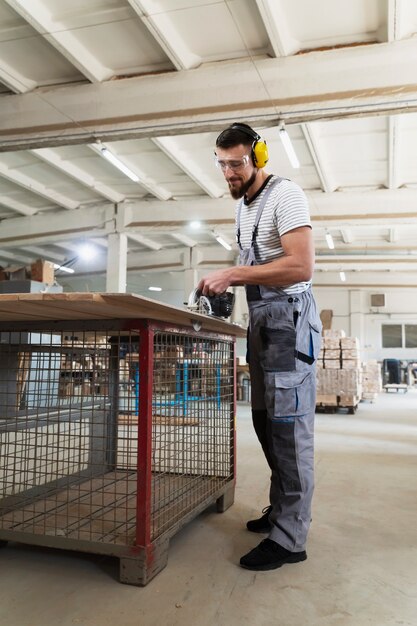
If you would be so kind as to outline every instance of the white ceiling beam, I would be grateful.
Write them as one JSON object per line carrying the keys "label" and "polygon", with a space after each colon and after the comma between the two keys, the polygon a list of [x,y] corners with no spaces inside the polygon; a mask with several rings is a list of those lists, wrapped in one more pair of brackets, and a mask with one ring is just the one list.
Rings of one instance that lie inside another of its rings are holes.
{"label": "white ceiling beam", "polygon": [[389,189],[395,189],[398,187],[399,155],[399,147],[398,116],[389,116],[388,119],[388,183],[387,185]]}
{"label": "white ceiling beam", "polygon": [[[403,273],[400,281],[388,273],[383,271],[372,271],[350,272],[346,275],[347,282],[340,282],[339,271],[334,269],[332,272],[326,272],[320,271],[315,274],[314,281],[315,288],[328,289],[333,291],[339,289],[344,291],[348,288],[363,289],[380,289],[384,291],[388,289],[394,289],[409,290],[411,294],[416,279],[415,272],[411,272],[407,274]],[[379,316],[380,320],[382,315],[380,312]]]}
{"label": "white ceiling beam", "polygon": [[40,209],[36,209],[28,205],[2,194],[0,198],[0,204],[19,213],[28,216],[35,215],[38,211]]}
{"label": "white ceiling beam", "polygon": [[[168,249],[160,251],[147,251],[129,252],[127,259],[127,271],[150,272],[150,273],[189,269],[206,269],[209,271],[216,268],[220,268],[236,264],[236,254],[226,250],[220,246],[215,245],[213,246],[202,246],[193,252],[191,258],[189,247],[183,248]],[[85,275],[98,274],[103,274],[106,270],[106,259],[103,257],[94,259],[88,264],[88,270],[82,264],[75,266],[77,276],[82,276],[85,268]]]}
{"label": "white ceiling beam", "polygon": [[[326,193],[331,193],[337,188],[336,183],[333,181],[329,171],[329,165],[328,160],[325,159],[323,143],[320,139],[317,131],[317,127],[310,123],[304,123],[300,125],[307,144],[323,190]],[[327,166],[323,166],[325,162]]]}
{"label": "white ceiling beam", "polygon": [[162,137],[160,138],[154,138],[153,142],[181,169],[202,189],[212,198],[218,198],[224,196],[224,189],[214,183],[200,167],[196,163],[192,156],[189,155],[178,147],[178,140],[170,137]]}
{"label": "white ceiling beam", "polygon": [[35,246],[26,246],[21,250],[31,253],[36,256],[57,262],[61,263],[65,261],[67,257],[64,255],[59,254],[55,252],[51,252],[50,250]]}
{"label": "white ceiling beam", "polygon": [[67,242],[69,237],[80,238],[99,236],[104,236],[114,228],[116,213],[113,205],[105,205],[77,209],[77,213],[66,211],[61,211],[52,213],[36,215],[31,217],[22,217],[5,219],[0,222],[0,247],[8,248],[17,246],[51,244],[56,245],[60,242]]}
{"label": "white ceiling beam", "polygon": [[140,168],[136,164],[134,165],[130,163],[129,158],[123,155],[119,155],[111,145],[101,143],[99,144],[90,144],[89,148],[104,159],[104,157],[101,152],[101,148],[105,148],[116,157],[139,178],[139,184],[150,193],[160,200],[169,200],[173,195],[166,189],[158,184],[152,179]]}
{"label": "white ceiling beam", "polygon": [[344,229],[340,229],[340,234],[341,232],[342,239],[345,244],[350,244],[353,242],[354,238],[353,233],[351,228],[342,228]]}
{"label": "white ceiling beam", "polygon": [[[203,229],[208,232],[216,228],[234,228],[234,202],[231,198],[212,199],[205,197],[196,197],[181,201],[168,201],[148,200],[120,204],[116,214],[114,205],[106,204],[81,208],[74,212],[60,211],[30,216],[23,216],[4,219],[0,222],[0,248],[6,248],[29,245],[43,245],[47,244],[70,246],[74,240],[105,236],[117,227],[118,232],[138,231],[144,236],[152,236],[153,232],[172,234],[180,233],[192,238],[198,236],[188,228],[191,221],[200,220]],[[310,204],[313,224],[317,229],[323,229],[330,226],[334,229],[380,226],[387,228],[417,223],[417,189],[388,189],[361,193],[337,192],[330,194],[319,192],[306,192]]]}
{"label": "white ceiling beam", "polygon": [[[281,58],[273,58],[225,63],[205,64],[194,70],[144,76],[98,84],[86,84],[45,89],[41,99],[36,93],[3,96],[0,114],[0,150],[24,149],[129,138],[155,137],[207,131],[217,132],[236,119],[244,119],[256,126],[276,125],[279,117],[288,124],[366,115],[375,115],[417,111],[417,87],[415,77],[415,40],[407,39],[402,41],[324,51]],[[265,98],[265,87],[269,95]]]}
{"label": "white ceiling beam", "polygon": [[65,241],[60,241],[55,244],[54,245],[59,248],[63,249],[73,253],[78,253],[78,246],[69,242]]}
{"label": "white ceiling beam", "polygon": [[30,152],[43,161],[71,178],[80,184],[86,187],[112,202],[118,203],[124,200],[125,196],[108,186],[96,180],[82,169],[69,161],[60,157],[53,149],[44,148],[31,150]]}
{"label": "white ceiling beam", "polygon": [[158,243],[147,237],[145,237],[137,233],[127,231],[126,234],[129,239],[142,245],[152,250],[157,251],[162,249],[162,245]]}
{"label": "white ceiling beam", "polygon": [[[159,251],[130,251],[127,256],[127,271],[150,272],[164,272],[178,270],[189,269],[190,265],[189,256],[189,248],[176,248]],[[106,272],[106,255],[99,255],[87,263],[78,261],[74,267],[77,276],[89,275],[90,276],[95,274],[99,275]]]}
{"label": "white ceiling beam", "polygon": [[96,238],[92,238],[92,242],[97,245],[104,248],[108,248],[108,242],[106,238],[98,237]]}
{"label": "white ceiling beam", "polygon": [[75,209],[79,207],[79,203],[58,192],[52,190],[40,183],[35,179],[28,176],[16,169],[10,168],[4,163],[0,163],[0,176],[29,191],[43,197],[57,205],[69,209]]}
{"label": "white ceiling beam", "polygon": [[99,61],[86,47],[81,44],[74,33],[63,29],[62,25],[58,26],[54,19],[41,0],[6,0],[7,4],[15,11],[38,32],[73,65],[87,78],[93,82],[99,82],[109,80],[113,75],[113,71],[101,64]]}
{"label": "white ceiling beam", "polygon": [[194,239],[191,238],[184,234],[175,232],[170,232],[171,236],[178,241],[191,248],[197,245],[198,242]]}
{"label": "white ceiling beam", "polygon": [[8,88],[16,93],[22,94],[31,91],[37,87],[37,83],[34,81],[29,79],[3,60],[0,60],[0,81],[8,87]]}
{"label": "white ceiling beam", "polygon": [[393,260],[393,262],[404,263],[404,262],[417,263],[417,251],[412,254],[408,253],[404,254],[394,253],[387,251],[387,253],[371,254],[329,254],[325,253],[316,255],[316,260],[320,262],[333,263],[337,263],[342,260],[350,263],[354,263],[358,262],[362,263],[375,262],[386,262],[387,258]]}
{"label": "white ceiling beam", "polygon": [[292,37],[286,18],[286,13],[281,0],[255,0],[266,30],[275,56],[278,57],[284,57],[294,54],[300,50],[300,42]]}
{"label": "white ceiling beam", "polygon": [[14,253],[3,250],[1,250],[0,253],[0,259],[2,259],[8,262],[8,263],[12,262],[27,265],[30,261],[31,257],[29,257],[23,253]]}
{"label": "white ceiling beam", "polygon": [[[306,192],[310,206],[312,221],[317,224],[331,224],[332,228],[340,226],[353,226],[368,222],[382,225],[388,221],[390,224],[413,223],[417,216],[417,189],[405,189],[391,190],[381,189],[381,190],[362,192],[335,192],[331,194],[324,194],[320,192]],[[162,226],[176,230],[189,228],[190,222],[198,220],[202,223],[202,227],[211,228],[215,225],[234,224],[234,201],[229,198],[212,199],[204,198],[190,198],[186,200],[171,201],[167,203],[149,200],[125,203],[123,207],[123,219],[118,228],[143,228],[154,229]]]}
{"label": "white ceiling beam", "polygon": [[187,45],[184,39],[176,30],[172,22],[169,12],[155,11],[154,2],[147,0],[127,0],[138,15],[151,34],[159,44],[176,69],[181,70],[195,68],[201,64],[202,59],[191,51]]}

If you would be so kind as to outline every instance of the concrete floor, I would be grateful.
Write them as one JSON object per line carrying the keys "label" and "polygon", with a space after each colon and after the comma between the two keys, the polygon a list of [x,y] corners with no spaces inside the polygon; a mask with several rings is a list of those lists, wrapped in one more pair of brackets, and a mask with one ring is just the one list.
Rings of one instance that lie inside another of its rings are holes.
{"label": "concrete floor", "polygon": [[224,625],[249,626],[364,626],[417,625],[417,392],[404,394],[381,394],[375,404],[361,403],[356,414],[318,415],[316,425],[316,487],[307,561],[269,572],[253,573],[237,566],[238,559],[262,538],[245,531],[245,522],[267,504],[268,472],[252,430],[248,405],[238,406],[238,478],[235,504],[224,515],[207,510],[171,540],[168,565],[146,588],[137,588],[117,583],[118,562],[112,558],[22,546],[12,544],[0,551],[0,625],[5,626],[188,626]]}

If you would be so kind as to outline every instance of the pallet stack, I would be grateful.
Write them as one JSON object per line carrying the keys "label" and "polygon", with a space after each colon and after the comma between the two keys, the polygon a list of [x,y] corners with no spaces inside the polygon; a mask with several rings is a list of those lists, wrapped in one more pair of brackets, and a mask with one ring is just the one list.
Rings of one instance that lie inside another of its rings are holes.
{"label": "pallet stack", "polygon": [[316,403],[318,407],[330,411],[335,411],[337,407],[347,407],[353,414],[362,396],[362,377],[358,339],[354,337],[346,337],[344,330],[324,330],[323,335],[323,344],[317,365],[317,398]]}
{"label": "pallet stack", "polygon": [[382,377],[380,364],[375,360],[371,360],[363,363],[363,388],[362,399],[374,402],[377,396],[382,390]]}

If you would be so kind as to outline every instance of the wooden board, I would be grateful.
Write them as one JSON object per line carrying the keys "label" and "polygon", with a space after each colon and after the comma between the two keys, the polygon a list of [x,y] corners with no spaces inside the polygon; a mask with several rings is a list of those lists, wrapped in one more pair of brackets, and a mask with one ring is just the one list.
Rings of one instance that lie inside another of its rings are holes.
{"label": "wooden board", "polygon": [[32,321],[46,321],[132,319],[146,319],[175,324],[189,326],[194,322],[201,323],[201,331],[210,331],[240,337],[246,337],[246,329],[221,319],[196,313],[134,294],[86,293],[74,293],[42,294],[35,293],[31,294],[0,294],[0,322]]}

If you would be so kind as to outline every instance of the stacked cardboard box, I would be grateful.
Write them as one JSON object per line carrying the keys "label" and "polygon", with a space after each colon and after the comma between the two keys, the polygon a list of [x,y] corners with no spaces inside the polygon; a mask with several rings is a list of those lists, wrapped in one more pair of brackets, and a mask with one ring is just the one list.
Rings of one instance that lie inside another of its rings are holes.
{"label": "stacked cardboard box", "polygon": [[322,343],[324,355],[324,362],[323,364],[325,369],[340,369],[340,343],[341,339],[345,334],[343,330],[323,330],[323,339]]}
{"label": "stacked cardboard box", "polygon": [[359,340],[355,337],[346,337],[344,331],[327,330],[323,334],[323,367],[317,367],[317,404],[348,406],[357,406],[362,395],[362,379]]}
{"label": "stacked cardboard box", "polygon": [[377,398],[378,393],[382,391],[382,377],[380,364],[375,360],[371,360],[363,363],[363,389],[362,398],[366,400],[371,400],[372,402]]}
{"label": "stacked cardboard box", "polygon": [[345,337],[340,340],[341,347],[341,351],[342,369],[361,369],[360,350],[359,339],[356,337]]}

